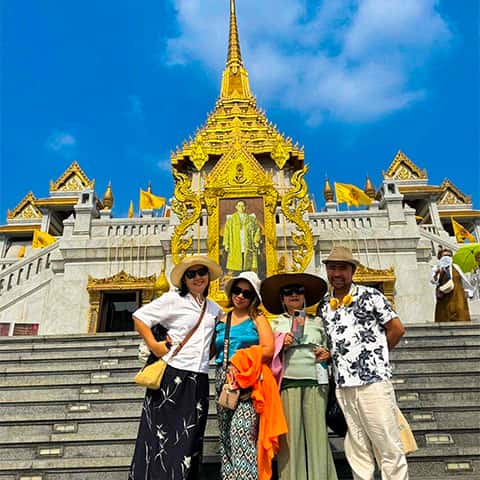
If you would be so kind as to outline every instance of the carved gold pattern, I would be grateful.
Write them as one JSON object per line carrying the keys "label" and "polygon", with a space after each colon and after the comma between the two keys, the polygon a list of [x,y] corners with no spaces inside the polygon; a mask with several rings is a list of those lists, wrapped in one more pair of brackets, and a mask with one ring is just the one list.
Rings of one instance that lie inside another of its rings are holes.
{"label": "carved gold pattern", "polygon": [[309,208],[310,202],[307,186],[304,177],[307,171],[307,165],[303,169],[299,170],[292,175],[291,182],[291,187],[283,196],[281,202],[281,209],[286,218],[296,226],[298,232],[292,232],[292,239],[298,250],[292,250],[292,261],[291,270],[295,272],[303,272],[310,262],[313,254],[313,235],[309,225],[303,218],[304,212]]}
{"label": "carved gold pattern", "polygon": [[366,285],[372,285],[381,284],[383,292],[386,297],[393,306],[395,306],[394,298],[395,294],[395,290],[396,274],[393,266],[387,269],[374,269],[360,264],[357,268],[354,275],[353,280],[356,283]]}
{"label": "carved gold pattern", "polygon": [[427,179],[427,173],[426,169],[422,170],[415,164],[400,150],[399,150],[387,171],[388,172],[383,172],[383,177],[387,178],[403,180],[416,179]]}
{"label": "carved gold pattern", "polygon": [[440,186],[444,191],[438,203],[442,205],[463,204],[471,204],[473,198],[469,195],[466,195],[462,192],[447,178],[445,178]]}
{"label": "carved gold pattern", "polygon": [[96,333],[98,325],[98,320],[101,296],[102,292],[121,291],[142,291],[142,300],[143,304],[149,303],[153,300],[155,291],[155,285],[157,278],[155,274],[147,277],[136,277],[129,274],[122,270],[118,273],[110,277],[98,279],[88,276],[87,290],[89,294],[90,303],[88,317],[88,333]]}
{"label": "carved gold pattern", "polygon": [[[219,239],[221,234],[220,230],[219,203],[222,199],[237,198],[262,198],[264,207],[264,224],[263,229],[265,237],[266,270],[267,276],[275,273],[277,268],[276,249],[276,227],[274,214],[278,199],[278,194],[274,186],[271,174],[265,171],[253,155],[243,147],[238,145],[231,149],[227,155],[223,156],[205,179],[204,197],[208,215],[208,243],[207,250],[210,257],[219,262],[220,250]],[[211,285],[210,296],[223,304],[226,299],[225,294],[219,290],[219,282],[217,281]]]}
{"label": "carved gold pattern", "polygon": [[36,205],[36,198],[32,192],[29,192],[18,204],[12,211],[7,210],[7,219],[25,219],[42,218],[42,214]]}
{"label": "carved gold pattern", "polygon": [[189,232],[190,228],[199,220],[202,208],[201,198],[191,190],[191,180],[187,175],[180,172],[174,168],[173,173],[175,180],[174,200],[172,202],[172,209],[177,215],[180,222],[175,228],[171,241],[171,245],[174,263],[178,263],[185,255],[192,245],[193,241],[192,237],[186,238],[186,236]]}
{"label": "carved gold pattern", "polygon": [[271,157],[275,162],[279,169],[283,169],[289,157],[288,147],[283,140],[280,135],[279,138],[271,153]]}
{"label": "carved gold pattern", "polygon": [[90,180],[85,174],[78,163],[75,160],[55,182],[51,181],[50,184],[50,192],[61,191],[81,191],[85,188],[94,188],[95,180]]}

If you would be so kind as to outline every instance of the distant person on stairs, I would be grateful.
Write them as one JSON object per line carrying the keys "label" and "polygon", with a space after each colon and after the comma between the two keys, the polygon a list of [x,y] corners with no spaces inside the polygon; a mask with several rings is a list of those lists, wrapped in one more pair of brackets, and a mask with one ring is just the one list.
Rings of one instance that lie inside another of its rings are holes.
{"label": "distant person on stairs", "polygon": [[468,304],[464,287],[468,290],[473,290],[459,266],[452,262],[452,258],[453,252],[447,248],[443,248],[438,253],[437,257],[439,261],[438,265],[433,269],[431,282],[436,286],[436,295],[435,322],[466,322],[470,321],[470,316]]}
{"label": "distant person on stairs", "polygon": [[317,313],[323,320],[329,349],[332,356],[337,398],[346,418],[348,429],[345,439],[345,453],[353,473],[354,480],[370,480],[374,478],[376,460],[384,480],[408,480],[408,468],[406,458],[401,445],[399,428],[396,419],[396,400],[391,380],[391,369],[389,363],[389,353],[401,339],[405,330],[400,320],[383,294],[374,288],[353,284],[352,279],[359,262],[353,258],[351,250],[347,247],[338,245],[334,247],[325,261],[330,291],[320,302]]}
{"label": "distant person on stairs", "polygon": [[[194,255],[186,257],[173,268],[170,276],[171,282],[178,290],[165,293],[161,297],[142,307],[133,314],[136,329],[140,334],[153,354],[164,359],[168,363],[158,391],[147,389],[133,458],[128,480],[198,480],[204,433],[207,421],[209,388],[208,373],[211,341],[213,337],[216,322],[221,310],[218,304],[207,298],[210,282],[220,277],[222,273],[220,266],[206,256]],[[165,327],[168,333],[167,341],[155,341],[151,328],[157,325]],[[183,342],[183,348],[177,350]]]}

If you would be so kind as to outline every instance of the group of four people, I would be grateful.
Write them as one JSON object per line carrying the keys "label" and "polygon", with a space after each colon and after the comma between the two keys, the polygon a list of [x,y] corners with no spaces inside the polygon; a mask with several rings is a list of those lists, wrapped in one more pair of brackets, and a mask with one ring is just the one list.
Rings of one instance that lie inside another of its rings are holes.
{"label": "group of four people", "polygon": [[[230,409],[217,405],[220,438],[221,480],[262,480],[271,478],[271,460],[276,453],[280,480],[315,479],[336,480],[337,476],[329,443],[325,415],[328,393],[328,363],[332,364],[337,398],[346,418],[348,429],[345,439],[345,452],[356,480],[372,480],[376,461],[384,479],[403,480],[408,478],[407,463],[402,448],[395,416],[396,402],[390,379],[389,352],[399,341],[405,329],[384,296],[375,289],[354,284],[352,280],[358,262],[347,247],[336,246],[325,261],[329,285],[318,276],[302,273],[275,274],[261,282],[254,272],[243,272],[225,283],[229,311],[226,315],[218,304],[207,298],[210,282],[222,276],[221,268],[208,257],[197,255],[186,257],[172,269],[171,282],[178,290],[169,292],[136,311],[133,316],[136,328],[153,354],[164,359],[168,364],[159,389],[146,392],[129,480],[193,480],[199,478],[199,467],[208,412],[208,367],[211,356],[215,355],[217,399],[226,384],[240,393],[236,409]],[[161,325],[166,335],[159,341],[151,331],[157,325]],[[270,322],[259,307],[262,303],[267,311],[275,316]],[[317,304],[317,315],[308,315],[305,309]],[[176,347],[189,335],[188,341],[180,351]]]}

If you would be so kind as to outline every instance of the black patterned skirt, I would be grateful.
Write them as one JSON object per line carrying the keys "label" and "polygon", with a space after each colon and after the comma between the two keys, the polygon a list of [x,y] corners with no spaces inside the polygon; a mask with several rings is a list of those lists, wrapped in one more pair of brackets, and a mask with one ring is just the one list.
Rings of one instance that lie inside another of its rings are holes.
{"label": "black patterned skirt", "polygon": [[167,365],[159,390],[147,390],[143,406],[139,429],[133,458],[128,479],[133,480],[197,480],[199,475],[199,466],[201,461],[202,447],[208,412],[208,396],[209,392],[208,375],[182,370]]}

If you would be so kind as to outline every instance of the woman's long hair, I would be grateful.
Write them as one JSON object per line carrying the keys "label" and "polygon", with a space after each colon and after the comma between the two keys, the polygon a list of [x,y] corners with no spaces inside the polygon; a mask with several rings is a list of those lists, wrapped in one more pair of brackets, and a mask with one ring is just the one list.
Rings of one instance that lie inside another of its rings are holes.
{"label": "woman's long hair", "polygon": [[[181,297],[185,297],[190,291],[187,286],[186,284],[185,277],[185,272],[181,279],[181,285],[179,289],[178,288],[178,292]],[[209,275],[209,280],[207,285],[203,293],[203,298],[207,298],[209,291],[210,281],[210,277]]]}
{"label": "woman's long hair", "polygon": [[232,299],[232,290],[237,284],[241,280],[247,281],[252,288],[252,290],[255,294],[254,298],[250,300],[250,303],[248,309],[249,316],[253,319],[257,316],[259,311],[259,307],[261,303],[259,298],[253,286],[249,281],[244,278],[239,278],[234,281],[230,290],[230,295],[229,293],[227,308],[231,308],[235,306],[234,305]]}

